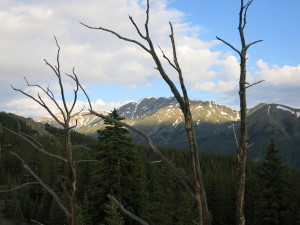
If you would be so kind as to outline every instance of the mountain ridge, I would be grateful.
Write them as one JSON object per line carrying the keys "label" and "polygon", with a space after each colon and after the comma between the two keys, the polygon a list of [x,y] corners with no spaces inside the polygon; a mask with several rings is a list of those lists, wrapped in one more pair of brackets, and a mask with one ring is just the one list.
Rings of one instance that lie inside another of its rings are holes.
{"label": "mountain ridge", "polygon": [[[262,160],[269,141],[273,137],[281,150],[283,158],[287,163],[300,168],[300,160],[292,160],[296,157],[300,158],[300,150],[298,146],[300,145],[300,110],[292,107],[274,103],[270,104],[262,103],[248,109],[248,116],[249,144],[252,146],[248,152],[249,158],[255,160]],[[152,139],[154,143],[160,146],[167,146],[179,148],[187,148],[188,144],[185,132],[184,119],[178,103],[174,97],[167,98],[157,97],[147,97],[135,102],[130,102],[116,109],[120,115],[125,118],[125,122],[139,129],[147,134]],[[193,116],[197,141],[199,148],[208,151],[230,154],[234,154],[236,150],[232,127],[234,126],[239,137],[239,111],[216,103],[212,101],[191,100],[190,105]],[[78,126],[76,131],[96,137],[97,135],[97,130],[104,128],[103,120],[94,116],[82,113],[73,118],[72,124],[75,124],[76,118]],[[132,137],[137,144],[145,144],[142,138],[133,132]],[[55,121],[47,120],[39,118],[36,121],[56,126]],[[101,112],[108,115],[108,112]]]}

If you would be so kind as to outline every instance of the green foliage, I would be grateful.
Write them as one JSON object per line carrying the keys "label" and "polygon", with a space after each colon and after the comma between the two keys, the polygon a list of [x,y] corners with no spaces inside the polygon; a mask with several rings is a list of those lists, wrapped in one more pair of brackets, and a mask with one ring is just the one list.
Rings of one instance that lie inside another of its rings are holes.
{"label": "green foliage", "polygon": [[114,202],[110,201],[105,204],[105,208],[104,210],[106,214],[105,223],[107,225],[124,225],[124,220],[117,206]]}
{"label": "green foliage", "polygon": [[[49,224],[61,225],[68,224],[67,221],[66,215],[64,213],[60,208],[56,200],[52,199],[51,202],[49,212],[49,220],[48,218]],[[60,197],[61,201],[66,205],[68,204],[68,197],[66,191],[62,191],[64,192],[61,192]]]}
{"label": "green foliage", "polygon": [[[143,173],[142,165],[137,151],[131,139],[128,135],[129,134],[128,130],[105,119],[105,124],[107,125],[104,130],[98,131],[99,135],[99,151],[96,152],[95,157],[99,162],[92,166],[91,179],[89,190],[89,200],[97,199],[97,201],[91,201],[90,211],[94,224],[105,223],[104,218],[108,217],[105,207],[109,200],[107,196],[109,194],[114,195],[129,210],[137,215],[141,215],[143,203]],[[116,110],[114,110],[108,115],[114,119],[120,121],[124,119],[118,115]],[[127,218],[125,220],[125,224],[135,224]]]}
{"label": "green foliage", "polygon": [[288,205],[289,189],[287,182],[288,174],[281,162],[281,157],[279,156],[279,152],[275,145],[272,139],[267,151],[265,159],[260,168],[259,177],[259,192],[257,192],[257,223],[263,225],[278,225],[291,224],[290,219],[291,213]]}
{"label": "green foliage", "polygon": [[[159,160],[154,155],[152,151],[142,146],[134,146],[126,129],[106,121],[107,128],[99,133],[99,141],[74,133],[72,142],[79,144],[74,149],[74,160],[98,159],[98,162],[88,162],[76,163],[78,211],[77,220],[78,225],[88,225],[113,224],[114,218],[123,220],[124,224],[136,224],[125,215],[118,211],[107,197],[108,192],[113,194],[123,205],[127,209],[142,218],[150,224],[171,225],[190,225],[197,220],[195,202],[178,180],[162,163],[151,163]],[[278,218],[281,225],[290,224],[300,224],[300,172],[283,166],[276,150],[271,144],[266,158],[265,163],[247,162],[246,194],[245,198],[247,224],[260,225],[265,216],[278,210]],[[4,130],[0,130],[0,172],[1,176],[0,186],[6,185],[10,187],[35,180],[22,167],[16,158],[9,153],[10,150],[17,151],[36,173],[60,195],[66,202],[67,198],[62,187],[63,177],[58,178],[58,174],[63,174],[65,170],[64,164],[37,152],[24,141],[18,137]],[[235,159],[231,156],[202,152],[200,156],[209,207],[211,212],[213,225],[219,225],[234,224],[234,202],[235,179]],[[0,192],[0,216],[7,218],[18,218],[23,222],[32,219],[44,224],[61,224],[66,223],[66,218],[56,203],[48,193],[38,185],[34,185],[27,188],[4,194]],[[193,182],[189,152],[172,148],[160,148],[164,155]],[[27,126],[28,131],[38,139],[49,152],[61,154],[59,129],[46,128],[51,135],[45,136],[39,136]],[[275,183],[277,192],[272,193],[270,188]],[[16,123],[10,116],[7,121],[11,119],[11,123]],[[90,151],[79,146],[90,147]],[[111,114],[116,118],[123,119],[117,115]]]}
{"label": "green foliage", "polygon": [[20,201],[16,201],[15,203],[15,207],[13,215],[13,220],[16,225],[21,225],[24,221],[24,217],[22,212],[21,205]]}
{"label": "green foliage", "polygon": [[91,204],[88,198],[88,192],[86,191],[85,190],[82,202],[81,201],[78,213],[79,212],[77,217],[77,221],[78,225],[83,225],[92,224],[91,216],[89,214],[88,210],[89,210],[91,206],[90,204]]}

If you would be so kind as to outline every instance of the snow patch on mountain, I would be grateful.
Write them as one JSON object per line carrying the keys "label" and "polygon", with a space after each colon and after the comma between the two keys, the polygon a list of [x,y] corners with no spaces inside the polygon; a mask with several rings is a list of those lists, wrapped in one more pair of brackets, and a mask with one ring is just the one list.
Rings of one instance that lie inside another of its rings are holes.
{"label": "snow patch on mountain", "polygon": [[181,119],[178,119],[172,124],[175,129],[178,125],[179,124],[181,123]]}
{"label": "snow patch on mountain", "polygon": [[227,115],[225,116],[229,115],[229,114],[223,111],[221,111],[220,114],[223,115]]}
{"label": "snow patch on mountain", "polygon": [[277,105],[277,109],[289,112],[297,117],[297,118],[300,117],[300,112],[295,109],[294,110],[290,108],[282,106],[283,105]]}

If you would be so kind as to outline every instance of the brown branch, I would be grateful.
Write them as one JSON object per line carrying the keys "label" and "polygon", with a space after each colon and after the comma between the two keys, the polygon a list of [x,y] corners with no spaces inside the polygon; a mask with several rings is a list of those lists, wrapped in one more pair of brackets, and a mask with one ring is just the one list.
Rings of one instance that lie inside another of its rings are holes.
{"label": "brown branch", "polygon": [[181,182],[191,195],[193,197],[195,197],[195,190],[187,179],[177,168],[172,165],[169,161],[156,147],[149,136],[148,136],[143,132],[127,124],[117,120],[115,120],[108,116],[106,116],[100,113],[98,113],[90,109],[90,113],[101,118],[108,120],[114,123],[127,128],[142,136],[152,150],[162,161],[173,173]]}
{"label": "brown branch", "polygon": [[137,31],[140,36],[141,37],[146,40],[147,40],[147,37],[142,34],[139,29],[135,22],[131,16],[129,16],[129,18],[132,23],[136,29]]}
{"label": "brown branch", "polygon": [[76,163],[87,162],[99,162],[99,160],[76,160],[78,161],[74,161],[74,166]]}
{"label": "brown branch", "polygon": [[90,148],[83,145],[72,145],[73,148],[79,147],[77,148],[83,148],[87,150],[94,150]]}
{"label": "brown branch", "polygon": [[29,182],[19,185],[16,186],[16,187],[9,189],[4,189],[6,190],[0,189],[0,193],[5,193],[10,192],[24,188],[28,187],[30,185],[35,184],[39,184],[39,182]]}
{"label": "brown branch", "polygon": [[233,132],[235,140],[236,146],[238,149],[239,147],[238,140],[236,134],[235,128],[234,124],[232,124]]}
{"label": "brown branch", "polygon": [[[37,150],[51,157],[61,160],[65,162],[67,162],[66,158],[63,157],[49,152],[45,150],[39,142],[32,137],[28,138],[28,135],[24,135],[23,133],[17,132],[14,131],[8,128],[3,126],[0,123],[0,126],[4,128],[6,130],[20,137],[27,142]],[[30,139],[34,140],[34,142],[30,140]],[[40,146],[38,146],[34,143],[36,143]]]}
{"label": "brown branch", "polygon": [[255,41],[247,45],[246,48],[247,49],[251,46],[255,44],[263,41],[264,40],[258,40],[256,41]]}
{"label": "brown branch", "polygon": [[56,121],[57,122],[61,125],[63,126],[63,124],[54,114],[45,103],[41,98],[38,94],[38,96],[40,100],[37,99],[31,95],[30,95],[27,93],[21,90],[16,88],[11,85],[12,89],[15,91],[19,92],[35,101],[37,103],[45,109],[46,109],[46,110]]}
{"label": "brown branch", "polygon": [[131,42],[136,44],[143,48],[146,52],[150,53],[150,50],[146,48],[143,44],[135,40],[124,37],[120,35],[114,31],[112,31],[112,30],[100,27],[95,27],[89,26],[81,22],[79,23],[86,27],[90,29],[102,30],[113,34],[118,37],[118,38],[128,42]]}
{"label": "brown branch", "polygon": [[[59,60],[60,54],[60,47],[58,43],[57,38],[54,36],[55,41],[58,49],[57,51],[57,55],[56,59],[57,63],[57,66],[55,66],[51,65],[45,58],[44,60],[46,64],[47,65],[53,70],[57,77],[59,82],[60,90],[61,95],[64,107],[66,112],[68,112],[69,111],[67,106],[66,104],[64,90],[61,77],[60,68],[60,64]],[[61,114],[64,116],[64,120],[66,120],[64,113]]]}
{"label": "brown branch", "polygon": [[76,118],[75,123],[75,125],[67,128],[68,130],[72,130],[73,128],[77,127],[77,124],[78,120]]}
{"label": "brown branch", "polygon": [[76,85],[76,90],[74,90],[74,98],[73,103],[70,110],[70,114],[73,110],[77,100],[77,96],[79,88],[79,84],[77,83],[79,83],[78,78],[75,72],[75,68],[74,66],[72,70],[73,76],[66,73],[66,75],[70,77],[72,79],[73,79]]}
{"label": "brown branch", "polygon": [[[206,196],[203,184],[202,174],[201,170],[193,125],[192,116],[189,105],[189,101],[186,89],[184,83],[180,67],[177,60],[176,49],[172,25],[170,22],[171,29],[171,33],[170,37],[172,42],[173,54],[174,65],[178,73],[179,78],[182,92],[183,92],[183,98],[181,95],[173,81],[169,77],[165,71],[163,66],[156,52],[153,44],[149,34],[148,24],[149,20],[149,0],[147,0],[146,20],[145,24],[146,36],[146,40],[148,43],[149,49],[142,45],[147,52],[151,55],[161,76],[165,81],[174,95],[177,100],[184,115],[185,119],[186,132],[188,137],[191,157],[191,162],[194,174],[195,182],[194,188],[188,181],[176,168],[171,165],[168,161],[157,149],[152,142],[152,141],[147,135],[133,127],[130,126],[124,123],[121,123],[96,112],[92,110],[91,103],[89,102],[91,115],[93,114],[125,127],[135,132],[143,137],[154,152],[170,169],[174,174],[176,176],[180,179],[181,183],[185,186],[188,191],[195,199],[197,203],[198,212],[199,218],[199,225],[205,225],[210,224],[210,217],[206,199]],[[99,27],[99,28],[92,27],[86,26],[93,29],[99,29],[113,34],[119,38],[128,41],[141,45],[142,44],[134,40],[128,39],[121,36],[115,32],[111,30]]]}
{"label": "brown branch", "polygon": [[110,200],[113,201],[122,212],[134,220],[143,225],[149,225],[149,224],[139,217],[137,216],[125,209],[123,205],[118,201],[117,201],[115,197],[109,194],[107,195]]}
{"label": "brown branch", "polygon": [[162,163],[162,160],[155,160],[157,161],[148,162],[152,164],[158,163]]}
{"label": "brown branch", "polygon": [[222,42],[231,48],[240,55],[241,55],[241,52],[234,47],[234,46],[222,39],[216,36],[216,39]]}
{"label": "brown branch", "polygon": [[167,60],[171,67],[172,66],[177,72],[177,68],[176,67],[171,61],[165,54],[161,47],[158,45],[158,46],[162,53],[164,59],[165,58]]}
{"label": "brown branch", "polygon": [[[63,110],[62,109],[59,105],[57,101],[55,100],[53,92],[49,89],[49,87],[48,86],[46,91],[43,87],[39,86],[41,85],[34,84],[30,84],[26,78],[25,76],[24,78],[26,82],[28,87],[37,87],[43,91],[53,102],[56,106],[63,116],[64,116]],[[48,111],[49,115],[50,113],[51,115],[50,111],[52,112],[47,106],[39,94],[38,95],[39,100],[42,104],[43,108],[44,108]],[[56,118],[56,121],[60,121],[58,120],[60,119]],[[54,117],[56,117],[54,114],[55,113],[51,113],[55,116]],[[54,116],[50,115],[52,116],[52,117]],[[64,118],[65,120],[65,117]],[[62,123],[61,124],[62,126]]]}
{"label": "brown branch", "polygon": [[29,220],[39,225],[45,225],[33,219],[31,219]]}
{"label": "brown branch", "polygon": [[68,209],[64,206],[60,199],[57,195],[47,184],[42,181],[38,175],[31,170],[31,169],[17,153],[10,151],[10,153],[20,160],[22,164],[23,167],[34,177],[43,188],[47,190],[47,191],[55,200],[58,204],[59,206],[69,218],[71,215],[71,214]]}
{"label": "brown branch", "polygon": [[244,29],[245,26],[247,22],[246,20],[247,16],[247,12],[249,7],[253,1],[254,0],[251,0],[247,2],[247,3],[243,8],[244,11],[245,9],[243,17],[243,23],[242,28]]}
{"label": "brown branch", "polygon": [[266,80],[261,80],[259,81],[254,83],[245,87],[245,88],[249,88],[255,85],[265,81]]}
{"label": "brown branch", "polygon": [[145,26],[147,41],[149,41],[150,40],[149,35],[148,25],[149,23],[149,17],[150,5],[149,0],[147,0],[147,4],[146,15],[146,21],[144,26]]}
{"label": "brown branch", "polygon": [[170,37],[172,45],[173,53],[173,60],[175,64],[176,70],[178,73],[178,78],[181,86],[182,94],[183,92],[184,101],[185,105],[184,103],[182,110],[184,115],[185,115],[186,120],[188,116],[189,104],[189,100],[186,88],[185,86],[183,77],[182,72],[180,66],[178,62],[176,49],[176,45],[175,43],[173,27],[171,22],[169,22],[170,28],[171,29],[171,33]]}

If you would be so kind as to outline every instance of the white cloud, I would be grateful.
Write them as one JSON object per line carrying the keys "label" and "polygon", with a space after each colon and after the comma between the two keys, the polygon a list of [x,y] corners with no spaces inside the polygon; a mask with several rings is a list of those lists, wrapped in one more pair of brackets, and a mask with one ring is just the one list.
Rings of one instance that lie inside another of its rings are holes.
{"label": "white cloud", "polygon": [[[42,107],[37,103],[31,99],[29,98],[23,97],[21,98],[15,99],[5,104],[5,107],[11,112],[21,116],[28,117],[37,118],[50,115],[47,111],[47,110]],[[94,110],[109,111],[115,109],[113,108],[118,108],[124,104],[128,103],[126,102],[106,102],[100,99],[99,99],[94,102],[91,102],[92,106]],[[82,101],[78,100],[75,106],[73,111],[76,112],[83,110],[86,111],[88,110],[88,105],[86,101]],[[43,100],[51,110],[54,114],[59,113],[60,111],[50,99],[43,99]],[[57,100],[57,102],[63,110],[63,105],[61,100]],[[69,101],[71,102],[67,102],[68,107],[70,108],[73,102]]]}
{"label": "white cloud", "polygon": [[230,92],[236,89],[237,89],[238,82],[234,81],[230,81],[226,82],[222,80],[220,80],[216,83],[212,82],[204,82],[199,85],[199,89],[203,90],[204,91],[215,93],[223,93]]}
{"label": "white cloud", "polygon": [[[88,88],[90,84],[117,84],[132,87],[140,85],[149,85],[159,77],[152,58],[138,46],[121,40],[110,34],[97,30],[90,30],[80,25],[80,21],[92,26],[103,26],[111,29],[129,38],[136,39],[145,44],[144,40],[138,35],[127,15],[131,15],[144,35],[145,7],[145,1],[137,0],[115,0],[105,1],[93,0],[81,1],[77,0],[71,1],[64,0],[42,1],[30,0],[26,1],[16,0],[5,0],[0,2],[0,28],[1,32],[0,41],[0,73],[1,81],[0,94],[0,108],[15,110],[21,113],[23,109],[25,114],[34,116],[43,112],[35,106],[30,109],[25,99],[16,100],[19,96],[9,88],[9,84],[19,87],[25,87],[22,77],[25,76],[33,83],[46,85],[50,84],[56,91],[57,85],[53,84],[54,74],[49,67],[45,66],[43,59],[46,58],[52,65],[56,65],[56,57],[57,49],[53,36],[57,36],[61,49],[61,73],[71,73],[73,66],[82,84]],[[230,53],[213,50],[221,42],[215,41],[204,41],[199,38],[202,28],[198,26],[193,26],[185,20],[185,14],[177,10],[168,8],[168,0],[152,0],[149,25],[152,40],[156,47],[158,43],[171,59],[172,51],[169,36],[170,32],[169,21],[173,23],[178,56],[186,84],[192,89],[214,93],[225,93],[229,94],[236,90],[239,73],[239,64],[237,58]],[[261,70],[256,78],[266,79],[269,85],[281,85],[299,87],[299,72],[300,68],[287,66],[280,68],[272,67],[260,59],[256,64]],[[166,70],[172,79],[177,80],[177,75],[164,59],[162,64],[167,65]],[[72,90],[72,82],[68,80],[65,86],[67,91]],[[102,103],[103,108],[107,107],[120,104],[116,103]],[[101,100],[93,104],[101,106]],[[254,79],[250,74],[250,82]],[[94,97],[93,99],[101,98],[101,96]],[[156,48],[161,58],[160,51]]]}
{"label": "white cloud", "polygon": [[[284,66],[280,67],[276,65],[271,65],[271,66],[267,63],[260,59],[256,64],[260,70],[254,74],[248,74],[249,79],[247,79],[250,84],[254,83],[261,80],[265,81],[253,86],[247,90],[248,106],[252,107],[260,103],[278,103],[291,106],[293,107],[300,108],[300,97],[299,93],[300,87],[300,65],[296,66]],[[228,105],[234,105],[238,106],[237,98],[233,98],[232,96],[237,96],[237,90],[236,93],[229,92],[220,98],[221,101]]]}
{"label": "white cloud", "polygon": [[286,65],[282,67],[276,66],[278,65],[273,65],[270,67],[267,63],[262,60],[258,60],[257,64],[261,70],[257,73],[260,75],[261,79],[265,80],[269,85],[273,85],[277,86],[278,85],[282,87],[296,87],[300,88],[300,65],[296,66],[295,67]]}

